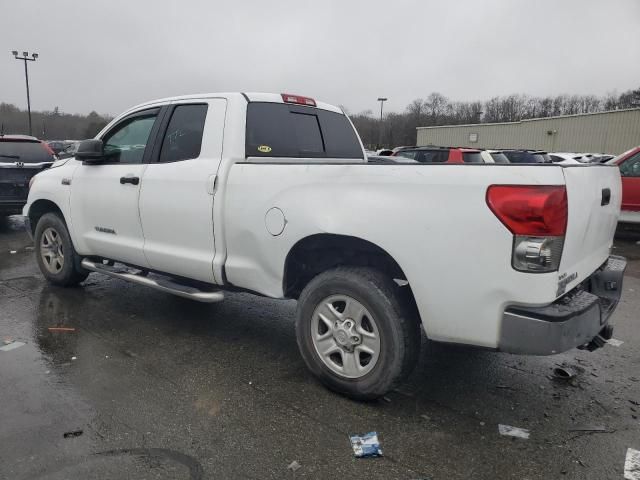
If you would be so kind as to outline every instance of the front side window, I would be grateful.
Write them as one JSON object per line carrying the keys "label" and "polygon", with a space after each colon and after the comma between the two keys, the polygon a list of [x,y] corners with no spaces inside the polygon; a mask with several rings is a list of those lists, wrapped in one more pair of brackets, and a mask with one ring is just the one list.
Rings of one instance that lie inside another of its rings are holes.
{"label": "front side window", "polygon": [[620,165],[620,171],[622,176],[629,177],[640,177],[640,152],[634,156],[630,158]]}
{"label": "front side window", "polygon": [[157,117],[158,109],[153,109],[146,113],[140,114],[136,114],[128,119],[124,120],[117,125],[103,137],[104,149],[105,156],[109,157],[114,162],[126,164],[139,164],[143,162],[144,153],[148,142],[151,130]]}
{"label": "front side window", "polygon": [[200,154],[205,122],[208,106],[205,104],[189,104],[178,106],[174,109],[163,140],[159,161],[162,162],[172,162],[198,158]]}

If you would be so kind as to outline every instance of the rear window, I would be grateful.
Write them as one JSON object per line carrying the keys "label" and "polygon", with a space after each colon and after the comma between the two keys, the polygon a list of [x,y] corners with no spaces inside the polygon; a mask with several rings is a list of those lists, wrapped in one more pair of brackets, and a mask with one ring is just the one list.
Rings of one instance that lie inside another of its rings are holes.
{"label": "rear window", "polygon": [[0,140],[0,162],[12,162],[35,163],[48,162],[53,162],[54,160],[53,156],[48,152],[40,142]]}
{"label": "rear window", "polygon": [[463,152],[463,161],[466,163],[484,163],[484,160],[483,160],[480,152]]}
{"label": "rear window", "polygon": [[246,144],[246,157],[253,157],[350,158],[364,158],[360,144],[353,128],[345,115],[315,108],[275,103],[252,102],[248,104],[247,115]]}

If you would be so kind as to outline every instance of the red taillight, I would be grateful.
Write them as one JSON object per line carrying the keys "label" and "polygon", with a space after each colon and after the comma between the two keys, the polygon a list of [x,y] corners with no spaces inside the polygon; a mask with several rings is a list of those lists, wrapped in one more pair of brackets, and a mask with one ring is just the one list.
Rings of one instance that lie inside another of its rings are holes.
{"label": "red taillight", "polygon": [[316,107],[316,103],[314,99],[307,97],[297,95],[282,93],[281,95],[284,102],[287,103],[291,103],[304,105]]}
{"label": "red taillight", "polygon": [[515,235],[542,236],[565,236],[568,214],[568,206],[566,190],[565,186],[510,185],[492,185],[487,190],[486,199],[488,206],[500,221]]}

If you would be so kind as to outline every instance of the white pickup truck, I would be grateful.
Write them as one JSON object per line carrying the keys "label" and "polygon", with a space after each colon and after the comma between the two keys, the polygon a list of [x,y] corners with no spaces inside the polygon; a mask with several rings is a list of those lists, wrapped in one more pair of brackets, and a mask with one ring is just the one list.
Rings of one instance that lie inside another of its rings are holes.
{"label": "white pickup truck", "polygon": [[246,291],[269,297],[298,299],[296,330],[300,351],[311,372],[330,388],[361,400],[379,397],[402,381],[416,364],[421,344],[420,324],[430,340],[476,346],[520,354],[549,355],[576,347],[596,349],[612,336],[609,319],[619,300],[626,261],[609,254],[622,200],[618,167],[601,165],[419,164],[368,163],[355,129],[340,108],[297,95],[253,93],[221,93],[170,98],[139,105],[118,116],[93,139],[82,142],[75,158],[60,161],[34,178],[23,214],[35,241],[35,254],[43,275],[53,284],[69,286],[82,282],[90,272],[98,272],[203,302],[222,301],[225,291]]}

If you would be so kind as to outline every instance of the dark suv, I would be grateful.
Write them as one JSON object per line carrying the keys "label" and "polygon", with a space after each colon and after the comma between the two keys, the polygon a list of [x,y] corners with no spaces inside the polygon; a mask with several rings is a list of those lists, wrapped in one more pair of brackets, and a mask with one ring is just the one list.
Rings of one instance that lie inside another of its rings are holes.
{"label": "dark suv", "polygon": [[6,216],[20,213],[27,200],[30,179],[40,171],[50,167],[55,160],[54,152],[44,143],[34,137],[18,135],[0,135],[0,216]]}

